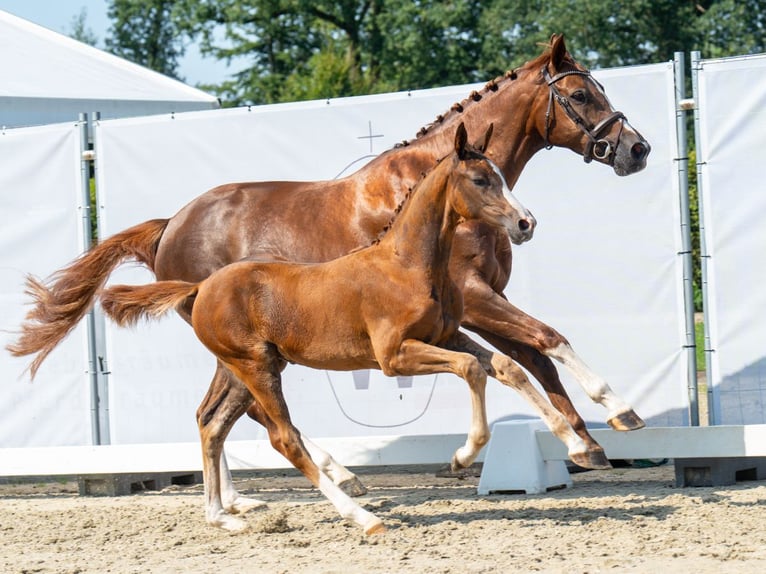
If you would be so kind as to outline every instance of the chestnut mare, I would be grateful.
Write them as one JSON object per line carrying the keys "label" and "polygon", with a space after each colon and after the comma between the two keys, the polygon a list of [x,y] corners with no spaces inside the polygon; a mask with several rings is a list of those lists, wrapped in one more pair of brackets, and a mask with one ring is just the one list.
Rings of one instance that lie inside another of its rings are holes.
{"label": "chestnut mare", "polygon": [[[466,147],[466,130],[461,123],[455,133],[455,151],[437,164],[415,188],[389,230],[378,243],[328,262],[312,264],[244,261],[229,264],[199,283],[162,281],[142,286],[112,286],[100,294],[105,313],[121,325],[135,324],[140,318],[159,316],[182,305],[191,311],[191,323],[199,339],[248,389],[265,416],[271,444],[297,468],[334,504],[341,516],[360,525],[368,535],[385,529],[379,518],[361,508],[316,465],[292,423],[282,391],[280,373],[288,362],[330,370],[380,369],[388,376],[450,372],[468,381],[474,413],[466,444],[456,454],[462,467],[471,464],[489,437],[484,399],[487,374],[516,389],[540,409],[540,413],[572,448],[586,449],[584,444],[562,417],[533,387],[522,370],[508,357],[485,350],[458,331],[463,308],[461,291],[450,278],[448,268],[452,244],[459,222],[481,220],[488,229],[497,229],[518,244],[531,238],[536,221],[512,196],[498,168],[481,153],[485,146]],[[201,437],[205,461],[207,516],[209,523],[236,531],[247,524],[223,510],[217,464],[222,452],[223,436],[203,430]]]}
{"label": "chestnut mare", "polygon": [[[230,184],[215,188],[194,200],[172,218],[147,221],[110,237],[55,274],[45,283],[30,276],[27,289],[36,304],[28,315],[18,342],[8,347],[15,356],[37,354],[30,367],[32,377],[43,360],[89,310],[114,267],[131,258],[147,265],[160,280],[200,281],[222,266],[243,259],[314,262],[329,261],[375,240],[422,172],[450,150],[455,127],[462,121],[472,132],[494,123],[496,133],[486,153],[499,167],[512,188],[528,160],[543,147],[561,146],[611,167],[620,177],[643,170],[651,147],[620,112],[615,112],[598,82],[568,54],[563,37],[554,35],[549,49],[536,59],[492,82],[422,130],[416,139],[380,155],[348,178],[319,182],[265,182]],[[451,276],[462,292],[465,307],[462,324],[523,365],[542,385],[554,407],[561,412],[588,448],[573,461],[587,468],[609,468],[609,462],[571,402],[559,378],[553,359],[567,367],[589,396],[606,408],[609,425],[619,430],[634,430],[644,425],[633,409],[584,363],[561,334],[512,305],[502,294],[511,274],[511,248],[507,235],[478,220],[459,224],[449,267]],[[244,412],[268,428],[269,421],[244,385],[219,361],[210,389],[196,413],[200,429],[212,428],[224,437]],[[363,488],[354,475],[307,441],[333,480],[361,493]],[[224,494],[232,510],[247,506],[232,487],[223,456]],[[180,314],[189,321],[191,308],[181,308]]]}

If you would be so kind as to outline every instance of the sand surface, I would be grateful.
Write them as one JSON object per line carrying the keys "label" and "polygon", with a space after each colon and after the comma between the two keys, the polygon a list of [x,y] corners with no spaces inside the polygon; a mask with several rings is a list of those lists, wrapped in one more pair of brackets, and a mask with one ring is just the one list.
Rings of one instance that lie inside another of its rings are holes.
{"label": "sand surface", "polygon": [[359,476],[371,491],[359,500],[387,523],[387,533],[369,537],[339,518],[333,507],[300,476],[274,476],[236,479],[239,490],[251,496],[269,501],[268,507],[245,514],[250,529],[236,535],[210,527],[204,522],[202,486],[172,487],[161,492],[145,492],[123,497],[78,497],[76,483],[0,485],[0,571],[4,573],[217,573],[240,572],[296,573],[403,572],[407,573],[540,572],[582,573],[615,572],[737,573],[766,571],[766,481],[750,481],[727,487],[675,488],[672,464],[655,468],[587,472],[573,475],[574,487],[541,495],[510,494],[477,496],[475,476],[461,480],[437,478],[432,468],[393,469],[383,473],[364,470]]}

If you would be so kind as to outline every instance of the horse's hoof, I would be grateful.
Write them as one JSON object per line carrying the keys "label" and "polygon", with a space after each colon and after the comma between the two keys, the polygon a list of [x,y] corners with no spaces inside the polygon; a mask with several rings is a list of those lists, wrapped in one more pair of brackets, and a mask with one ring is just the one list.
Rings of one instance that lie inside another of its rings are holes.
{"label": "horse's hoof", "polygon": [[476,456],[471,456],[468,461],[462,460],[459,456],[459,450],[452,457],[449,467],[442,468],[437,472],[437,476],[444,477],[464,478],[467,476],[473,476],[477,465],[472,463]]}
{"label": "horse's hoof", "polygon": [[366,526],[364,531],[366,535],[373,535],[385,533],[387,529],[383,523],[380,519],[376,518],[372,523]]}
{"label": "horse's hoof", "polygon": [[607,422],[614,430],[621,431],[631,431],[640,429],[646,426],[644,421],[631,409],[631,410],[621,413],[609,419]]}
{"label": "horse's hoof", "polygon": [[451,464],[442,466],[435,472],[435,476],[439,478],[448,478],[463,479],[471,477],[479,477],[481,474],[481,467],[477,462],[467,467],[461,466],[454,458]]}
{"label": "horse's hoof", "polygon": [[573,453],[569,455],[570,460],[578,466],[588,469],[595,470],[604,470],[611,469],[612,466],[605,454],[603,449],[599,449],[578,453]]}
{"label": "horse's hoof", "polygon": [[353,497],[357,497],[365,495],[368,491],[367,489],[356,476],[355,476],[336,485],[344,491],[348,496]]}
{"label": "horse's hoof", "polygon": [[210,522],[212,525],[233,533],[237,533],[242,532],[248,529],[248,524],[243,520],[239,519],[227,514],[221,513],[216,519]]}
{"label": "horse's hoof", "polygon": [[264,508],[268,504],[264,501],[243,497],[239,497],[226,507],[227,512],[234,514],[242,514],[258,508]]}

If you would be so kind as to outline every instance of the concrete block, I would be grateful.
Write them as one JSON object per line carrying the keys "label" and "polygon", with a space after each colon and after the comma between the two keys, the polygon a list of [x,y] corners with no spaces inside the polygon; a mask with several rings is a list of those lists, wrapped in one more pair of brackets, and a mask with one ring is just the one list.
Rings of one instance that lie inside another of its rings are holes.
{"label": "concrete block", "polygon": [[736,482],[748,480],[761,480],[766,479],[766,457],[717,457],[713,458],[679,458],[674,460],[676,485],[680,487],[723,486],[735,484]]}
{"label": "concrete block", "polygon": [[137,473],[103,474],[78,475],[78,488],[80,496],[122,496],[146,490],[161,490],[172,485],[188,485],[202,483],[202,472],[196,471],[194,472]]}

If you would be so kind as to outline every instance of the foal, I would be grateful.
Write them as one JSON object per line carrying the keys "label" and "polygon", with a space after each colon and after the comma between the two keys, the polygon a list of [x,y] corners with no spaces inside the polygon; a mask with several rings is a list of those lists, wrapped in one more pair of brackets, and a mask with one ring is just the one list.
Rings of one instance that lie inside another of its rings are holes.
{"label": "foal", "polygon": [[[238,262],[222,268],[200,283],[165,281],[143,286],[115,286],[105,290],[101,298],[105,312],[120,325],[131,324],[143,317],[158,316],[192,300],[192,325],[198,337],[248,388],[264,416],[271,443],[333,503],[343,517],[360,525],[368,535],[384,529],[381,519],[361,508],[316,465],[292,422],[282,393],[280,373],[289,361],[318,369],[343,370],[380,368],[387,376],[451,372],[467,380],[474,410],[466,444],[455,453],[462,467],[470,464],[490,437],[483,397],[488,373],[532,398],[572,450],[586,447],[556,410],[535,391],[521,369],[507,357],[488,352],[458,331],[462,314],[462,294],[449,277],[447,266],[456,225],[462,220],[481,219],[496,228],[505,229],[515,244],[531,239],[536,220],[512,196],[498,168],[483,155],[491,133],[491,126],[479,148],[468,147],[465,127],[457,128],[453,153],[446,157],[420,182],[387,233],[377,244],[322,264]],[[207,521],[232,531],[244,528],[246,523],[223,511],[218,464],[223,442],[207,427],[201,427],[206,483]]]}

